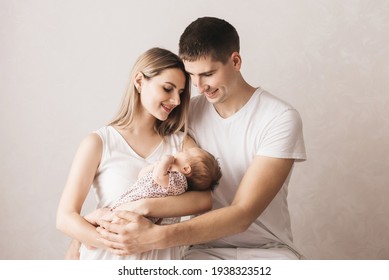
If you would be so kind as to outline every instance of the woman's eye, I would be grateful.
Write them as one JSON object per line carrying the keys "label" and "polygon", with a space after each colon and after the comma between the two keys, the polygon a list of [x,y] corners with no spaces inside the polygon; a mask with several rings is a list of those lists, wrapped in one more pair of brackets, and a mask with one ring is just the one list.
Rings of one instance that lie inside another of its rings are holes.
{"label": "woman's eye", "polygon": [[167,92],[171,92],[172,90],[172,88],[168,88],[164,87],[164,90]]}

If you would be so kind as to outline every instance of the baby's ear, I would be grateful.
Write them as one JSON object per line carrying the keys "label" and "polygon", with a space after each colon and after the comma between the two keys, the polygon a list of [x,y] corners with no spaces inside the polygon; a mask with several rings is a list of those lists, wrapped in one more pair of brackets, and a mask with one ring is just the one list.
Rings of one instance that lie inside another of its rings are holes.
{"label": "baby's ear", "polygon": [[182,171],[183,174],[187,175],[191,173],[191,169],[190,165],[187,165],[183,167],[181,171]]}

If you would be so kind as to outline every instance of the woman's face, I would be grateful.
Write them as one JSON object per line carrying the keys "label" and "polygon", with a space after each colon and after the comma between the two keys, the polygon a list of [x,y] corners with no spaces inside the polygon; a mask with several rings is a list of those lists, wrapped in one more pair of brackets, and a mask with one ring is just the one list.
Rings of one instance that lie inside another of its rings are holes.
{"label": "woman's face", "polygon": [[180,95],[184,92],[186,79],[182,70],[175,68],[171,68],[163,71],[158,75],[149,79],[143,78],[141,82],[141,89],[140,98],[141,104],[145,112],[146,112],[158,119],[162,121],[166,120],[175,107],[180,106]]}

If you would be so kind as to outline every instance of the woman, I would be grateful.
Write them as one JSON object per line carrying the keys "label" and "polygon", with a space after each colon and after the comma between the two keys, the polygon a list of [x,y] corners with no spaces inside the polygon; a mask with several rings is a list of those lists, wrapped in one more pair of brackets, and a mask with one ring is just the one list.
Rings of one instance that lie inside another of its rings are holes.
{"label": "woman", "polygon": [[[139,57],[132,70],[127,91],[117,115],[110,124],[88,135],[82,142],[75,156],[66,185],[59,204],[57,216],[57,228],[87,246],[82,246],[80,252],[80,259],[180,259],[180,248],[172,248],[123,257],[114,255],[105,250],[103,243],[99,241],[99,236],[94,226],[88,223],[80,214],[82,206],[91,186],[93,186],[97,199],[97,208],[109,207],[120,195],[124,191],[136,181],[139,171],[144,167],[160,159],[163,155],[177,153],[183,149],[183,145],[187,148],[195,146],[194,141],[186,136],[187,129],[186,125],[190,96],[190,81],[182,62],[177,56],[169,51],[157,47],[149,50]],[[166,208],[150,210],[149,215],[159,217],[177,217],[204,212],[210,209],[211,205],[210,192],[187,192],[181,196],[177,203]],[[173,223],[178,222],[180,218],[162,219],[167,223]]]}

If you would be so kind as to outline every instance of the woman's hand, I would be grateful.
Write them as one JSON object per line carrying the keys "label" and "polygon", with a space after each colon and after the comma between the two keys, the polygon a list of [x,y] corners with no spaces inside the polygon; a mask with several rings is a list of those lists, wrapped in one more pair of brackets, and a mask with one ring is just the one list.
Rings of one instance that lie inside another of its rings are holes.
{"label": "woman's hand", "polygon": [[85,220],[86,220],[91,224],[95,226],[98,226],[97,221],[101,220],[101,219],[109,221],[113,220],[112,219],[114,214],[113,213],[110,209],[111,208],[99,208],[88,214],[84,216]]}

